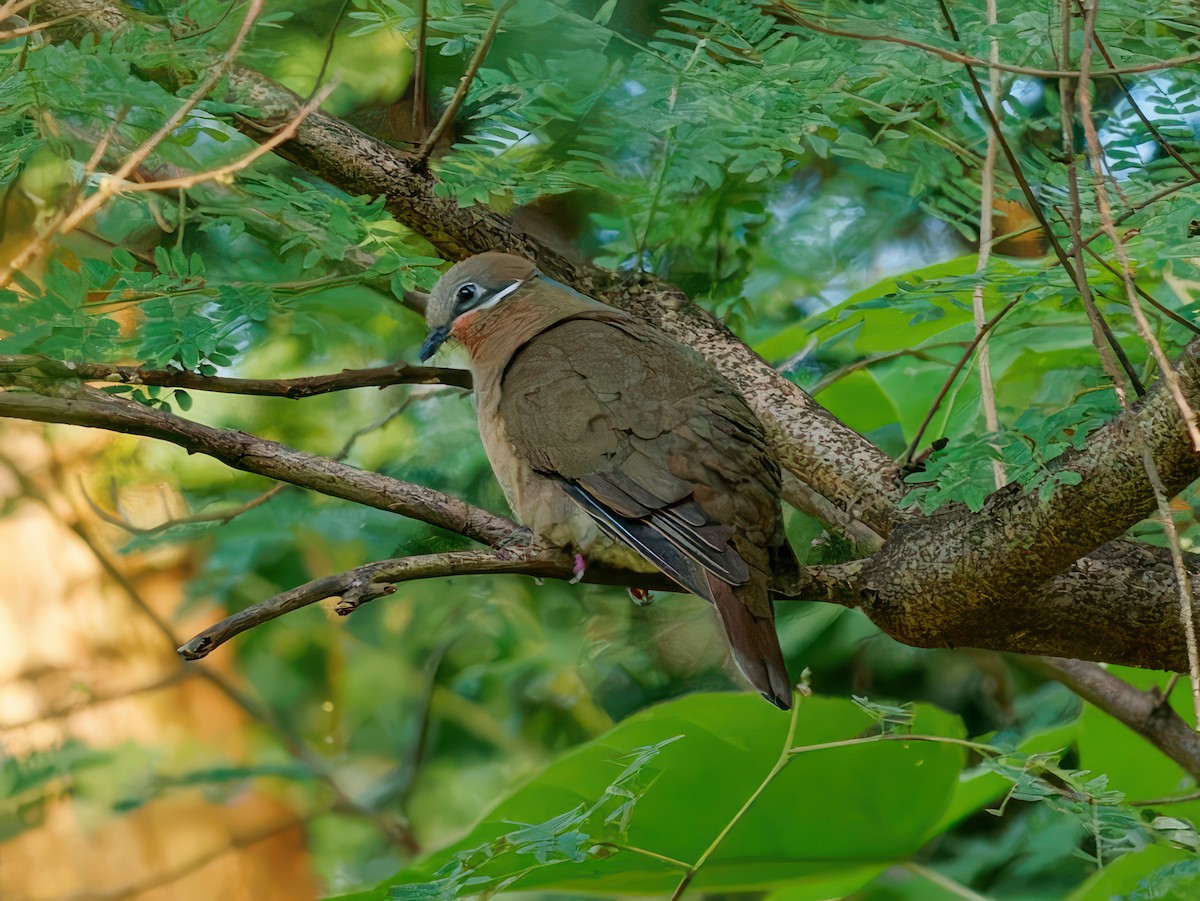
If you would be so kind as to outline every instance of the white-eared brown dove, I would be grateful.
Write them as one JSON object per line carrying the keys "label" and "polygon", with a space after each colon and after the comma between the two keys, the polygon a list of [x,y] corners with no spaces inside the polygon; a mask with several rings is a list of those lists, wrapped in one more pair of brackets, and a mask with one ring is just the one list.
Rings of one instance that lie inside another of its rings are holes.
{"label": "white-eared brown dove", "polygon": [[542,275],[533,263],[513,255],[486,252],[454,265],[436,284],[425,308],[429,333],[419,355],[425,361],[451,336],[468,350],[480,433],[492,467],[514,513],[543,543],[572,550],[588,559],[644,571],[658,570],[716,607],[738,668],[766,699],[784,709],[791,707],[791,686],[776,635],[769,591],[773,573],[790,580],[798,567],[782,527],[779,468],[768,450],[762,427],[735,388],[704,357],[628,313],[596,301]]}

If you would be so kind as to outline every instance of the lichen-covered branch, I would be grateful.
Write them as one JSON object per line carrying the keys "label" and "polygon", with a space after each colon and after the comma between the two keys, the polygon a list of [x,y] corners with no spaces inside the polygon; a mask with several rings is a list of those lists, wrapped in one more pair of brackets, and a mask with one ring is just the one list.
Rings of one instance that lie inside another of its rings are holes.
{"label": "lichen-covered branch", "polygon": [[[1089,437],[1084,449],[1066,454],[1050,465],[1054,473],[1071,473],[1078,483],[1060,485],[1049,498],[1013,484],[991,496],[981,513],[957,510],[896,527],[884,548],[865,563],[858,582],[865,612],[880,626],[903,641],[924,646],[972,644],[1000,647],[1019,635],[1037,644],[1026,651],[1117,660],[1101,635],[1126,643],[1119,630],[1145,629],[1155,622],[1154,647],[1160,650],[1179,645],[1177,619],[1156,608],[1149,616],[1129,601],[1130,592],[1122,589],[1109,598],[1088,597],[1097,607],[1088,611],[1056,599],[1055,588],[1087,586],[1093,566],[1107,562],[1104,546],[1153,512],[1156,500],[1142,458],[1148,452],[1169,494],[1176,494],[1200,476],[1200,456],[1191,449],[1176,403],[1162,380],[1144,398]],[[1188,346],[1176,365],[1178,381],[1190,403],[1200,403],[1200,340]],[[1186,663],[1174,655],[1138,661],[1137,666],[1180,666]],[[1054,651],[1043,644],[1064,639],[1093,648],[1090,654],[1064,648]],[[1156,565],[1144,575],[1158,579],[1163,576]],[[1049,596],[1037,590],[1049,582]],[[1104,654],[1094,652],[1103,643]]]}

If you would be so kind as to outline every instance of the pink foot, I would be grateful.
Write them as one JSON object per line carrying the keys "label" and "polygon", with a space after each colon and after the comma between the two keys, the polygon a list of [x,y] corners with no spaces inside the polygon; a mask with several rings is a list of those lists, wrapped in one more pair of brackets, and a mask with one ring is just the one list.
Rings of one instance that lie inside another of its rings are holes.
{"label": "pink foot", "polygon": [[586,569],[586,560],[581,554],[575,554],[572,570],[573,576],[569,584],[578,584],[582,579]]}

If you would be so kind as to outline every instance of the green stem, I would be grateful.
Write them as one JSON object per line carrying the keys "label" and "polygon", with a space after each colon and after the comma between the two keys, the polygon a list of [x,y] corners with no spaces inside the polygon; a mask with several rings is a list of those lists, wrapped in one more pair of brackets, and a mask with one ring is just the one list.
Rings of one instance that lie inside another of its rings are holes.
{"label": "green stem", "polygon": [[798,722],[801,695],[793,693],[793,709],[784,745],[776,762],[756,789],[737,812],[722,829],[693,865],[690,866],[670,897],[670,901],[678,901],[701,867],[718,848],[760,795],[791,759],[793,743]]}

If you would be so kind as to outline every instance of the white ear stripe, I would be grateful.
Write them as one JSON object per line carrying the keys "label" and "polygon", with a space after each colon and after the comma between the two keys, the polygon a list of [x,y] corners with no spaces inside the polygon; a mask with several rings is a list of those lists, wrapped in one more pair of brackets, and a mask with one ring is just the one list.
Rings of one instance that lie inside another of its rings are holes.
{"label": "white ear stripe", "polygon": [[522,286],[525,280],[515,280],[510,285],[495,293],[488,301],[473,308],[475,310],[480,310],[490,308]]}

